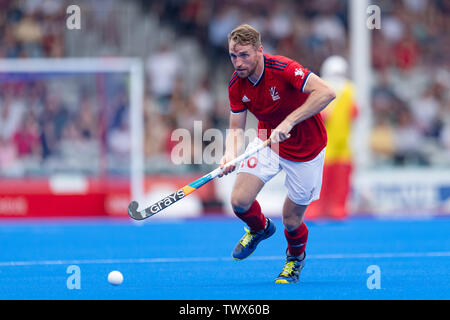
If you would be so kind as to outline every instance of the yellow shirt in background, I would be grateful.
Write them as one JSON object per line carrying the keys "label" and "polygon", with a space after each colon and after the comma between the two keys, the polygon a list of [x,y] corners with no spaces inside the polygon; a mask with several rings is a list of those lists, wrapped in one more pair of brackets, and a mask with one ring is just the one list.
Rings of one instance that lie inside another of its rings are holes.
{"label": "yellow shirt in background", "polygon": [[321,114],[324,120],[327,132],[328,140],[325,157],[325,163],[346,162],[351,162],[352,158],[352,152],[350,144],[351,140],[352,123],[356,113],[354,86],[350,81],[346,80],[339,83],[334,83],[330,81],[336,92],[336,98],[323,110]]}

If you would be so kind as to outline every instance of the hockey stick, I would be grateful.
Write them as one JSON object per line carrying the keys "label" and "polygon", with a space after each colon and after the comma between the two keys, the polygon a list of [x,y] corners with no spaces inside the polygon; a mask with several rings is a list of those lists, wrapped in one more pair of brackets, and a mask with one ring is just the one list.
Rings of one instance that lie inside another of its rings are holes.
{"label": "hockey stick", "polygon": [[[128,213],[130,217],[136,220],[142,220],[152,216],[173,204],[196,190],[205,184],[214,179],[221,174],[223,169],[218,168],[189,184],[183,187],[174,193],[164,198],[145,209],[141,211],[137,210],[139,205],[137,201],[132,201],[128,207]],[[254,148],[249,150],[236,158],[226,163],[224,167],[231,165],[235,165],[261,150],[270,144],[270,139],[268,139]]]}

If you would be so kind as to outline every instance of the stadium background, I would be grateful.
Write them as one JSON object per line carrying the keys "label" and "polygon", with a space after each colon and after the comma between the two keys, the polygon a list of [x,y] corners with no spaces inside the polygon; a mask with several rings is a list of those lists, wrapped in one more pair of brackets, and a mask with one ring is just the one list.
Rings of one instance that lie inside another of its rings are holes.
{"label": "stadium background", "polygon": [[[292,57],[319,75],[322,62],[331,55],[350,56],[349,2],[336,0],[316,1],[256,1],[246,0],[224,1],[76,1],[81,10],[81,30],[69,30],[66,25],[68,1],[38,0],[21,1],[1,0],[0,5],[0,57],[7,59],[36,58],[88,58],[137,57],[143,61],[145,76],[143,100],[145,191],[148,199],[157,200],[213,169],[214,165],[174,165],[169,157],[176,142],[170,140],[174,128],[185,128],[193,131],[194,121],[202,121],[203,130],[210,128],[227,129],[229,111],[226,87],[233,69],[227,54],[226,36],[236,25],[246,22],[261,30],[265,51]],[[126,208],[130,199],[130,100],[126,78],[97,73],[87,76],[76,76],[70,81],[50,73],[34,77],[2,73],[0,86],[0,217],[81,216],[104,216],[127,217]],[[410,216],[444,215],[450,213],[450,76],[448,31],[450,26],[450,0],[372,1],[381,8],[381,30],[371,30],[371,89],[370,112],[371,126],[366,128],[368,137],[366,148],[370,151],[370,163],[352,182],[351,215]],[[185,217],[230,213],[228,201],[233,179],[228,177],[207,185],[158,217],[162,218]],[[268,215],[279,216],[279,199],[284,196],[280,177],[265,188],[260,200]],[[207,147],[206,143],[194,149],[193,157]]]}

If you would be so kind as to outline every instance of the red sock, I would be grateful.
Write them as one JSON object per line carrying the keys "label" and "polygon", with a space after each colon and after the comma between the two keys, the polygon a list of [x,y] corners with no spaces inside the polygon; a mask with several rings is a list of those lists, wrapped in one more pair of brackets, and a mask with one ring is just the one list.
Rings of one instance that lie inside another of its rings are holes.
{"label": "red sock", "polygon": [[259,203],[255,200],[247,211],[243,213],[239,213],[235,211],[234,212],[238,218],[239,218],[247,224],[252,232],[257,232],[262,230],[265,228],[266,220],[266,219],[261,210]]}
{"label": "red sock", "polygon": [[302,224],[296,229],[290,232],[287,231],[287,229],[284,230],[286,239],[287,239],[289,253],[293,256],[299,256],[303,254],[305,250],[306,245],[308,236],[308,230],[304,222],[302,222]]}

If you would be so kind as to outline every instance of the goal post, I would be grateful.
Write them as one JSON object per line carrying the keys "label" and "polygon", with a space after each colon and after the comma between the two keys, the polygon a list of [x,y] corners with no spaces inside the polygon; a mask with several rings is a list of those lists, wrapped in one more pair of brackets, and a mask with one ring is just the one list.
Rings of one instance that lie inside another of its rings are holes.
{"label": "goal post", "polygon": [[369,142],[370,138],[370,129],[372,124],[371,101],[371,90],[373,73],[371,69],[371,33],[366,24],[367,16],[367,8],[369,5],[369,0],[351,0],[349,4],[350,28],[349,34],[350,36],[350,55],[351,77],[355,85],[356,100],[359,111],[354,127],[353,143],[355,151],[355,164],[358,171],[365,171],[370,169],[372,156]]}
{"label": "goal post", "polygon": [[30,58],[8,59],[0,59],[0,76],[5,79],[8,75],[27,74],[71,74],[75,75],[80,74],[128,73],[128,81],[127,79],[129,100],[130,154],[130,184],[131,198],[142,201],[144,193],[144,116],[143,112],[144,90],[144,68],[142,60],[138,58],[110,57],[104,58]]}

